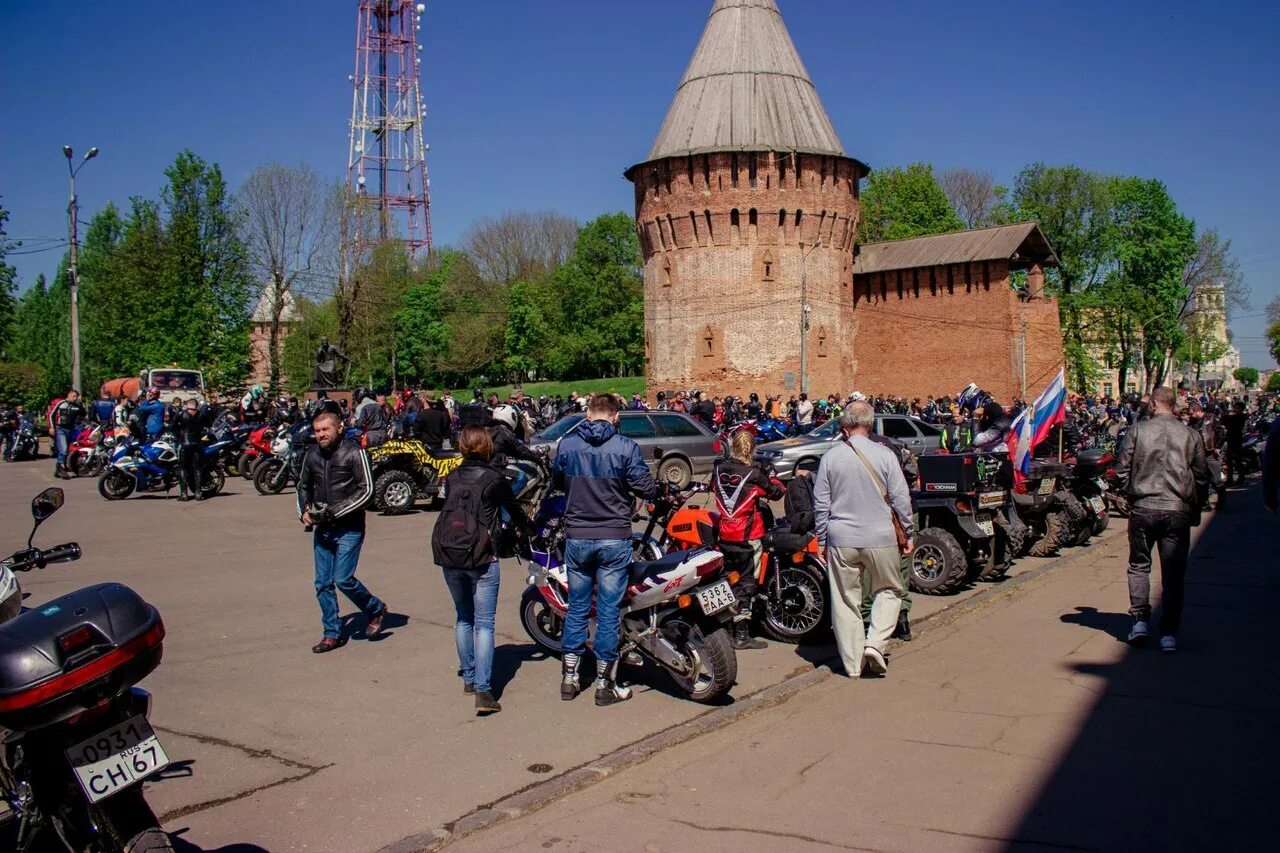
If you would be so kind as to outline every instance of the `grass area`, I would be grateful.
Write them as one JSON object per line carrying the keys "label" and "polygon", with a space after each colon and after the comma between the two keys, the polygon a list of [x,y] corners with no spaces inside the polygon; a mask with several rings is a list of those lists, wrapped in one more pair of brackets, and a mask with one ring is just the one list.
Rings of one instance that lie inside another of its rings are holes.
{"label": "grass area", "polygon": [[[628,398],[633,394],[643,394],[645,390],[645,381],[643,377],[623,377],[568,381],[538,382],[523,383],[522,387],[525,393],[534,397],[545,395],[553,397],[558,394],[567,398],[571,392],[576,391],[581,395],[602,391],[611,391]],[[504,399],[511,393],[513,386],[507,385],[498,387],[484,387],[485,393],[494,392]],[[468,389],[454,389],[455,397],[461,399],[469,394]]]}

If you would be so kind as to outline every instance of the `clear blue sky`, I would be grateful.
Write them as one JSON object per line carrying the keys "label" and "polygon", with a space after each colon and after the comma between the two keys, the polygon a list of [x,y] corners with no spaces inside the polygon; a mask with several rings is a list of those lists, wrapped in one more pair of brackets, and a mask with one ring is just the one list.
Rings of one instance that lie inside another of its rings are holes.
{"label": "clear blue sky", "polygon": [[[1231,238],[1253,289],[1254,308],[1232,324],[1246,364],[1274,368],[1263,346],[1263,308],[1280,290],[1280,4],[1268,2],[873,2],[869,0],[779,0],[790,29],[848,152],[875,167],[917,161],[988,168],[1008,183],[1023,165],[1038,160],[1163,179],[1186,214]],[[79,187],[84,219],[109,200],[124,206],[131,194],[157,195],[164,168],[184,146],[221,165],[234,186],[258,163],[303,161],[336,178],[345,168],[356,7],[354,0],[51,2],[0,0],[0,188],[12,238],[65,235],[66,184],[61,145],[103,150],[82,172]],[[436,243],[449,243],[479,216],[523,209],[558,209],[581,219],[634,207],[622,170],[645,156],[704,24],[712,0],[427,0],[423,72]],[[55,268],[60,250],[12,257],[23,286]]]}

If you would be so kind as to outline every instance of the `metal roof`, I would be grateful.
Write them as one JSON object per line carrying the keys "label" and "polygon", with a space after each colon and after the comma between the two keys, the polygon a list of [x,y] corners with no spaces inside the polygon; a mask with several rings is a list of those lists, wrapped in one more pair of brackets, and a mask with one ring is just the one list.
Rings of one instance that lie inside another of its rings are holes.
{"label": "metal roof", "polygon": [[891,270],[1000,259],[1040,263],[1046,266],[1058,266],[1058,257],[1035,221],[1014,224],[861,245],[854,267],[855,275]]}
{"label": "metal roof", "polygon": [[716,0],[701,38],[646,161],[718,151],[790,151],[840,156],[847,156],[794,45],[774,0]]}

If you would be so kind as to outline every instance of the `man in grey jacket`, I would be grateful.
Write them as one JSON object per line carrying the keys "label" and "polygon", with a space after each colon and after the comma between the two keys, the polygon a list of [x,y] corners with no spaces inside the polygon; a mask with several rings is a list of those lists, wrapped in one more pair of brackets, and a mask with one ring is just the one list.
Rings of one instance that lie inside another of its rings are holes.
{"label": "man in grey jacket", "polygon": [[[868,439],[874,422],[874,410],[866,401],[852,402],[840,420],[842,439],[823,458],[815,478],[814,510],[818,543],[826,552],[830,579],[833,629],[847,676],[859,678],[865,665],[872,673],[883,674],[887,669],[883,648],[894,630],[905,590],[899,572],[900,556],[911,552],[912,513],[909,492],[898,460],[891,451]],[[896,513],[909,539],[906,551],[900,553],[890,513]],[[864,584],[870,586],[873,600],[869,627],[864,626],[861,610]]]}
{"label": "man in grey jacket", "polygon": [[1137,645],[1146,640],[1151,613],[1150,598],[1151,551],[1154,545],[1159,549],[1162,577],[1161,650],[1167,652],[1176,652],[1176,636],[1180,627],[1191,528],[1200,523],[1200,510],[1211,483],[1202,438],[1174,416],[1175,400],[1173,389],[1157,388],[1151,396],[1152,416],[1131,426],[1117,460],[1116,474],[1130,501],[1128,586],[1134,623],[1127,640]]}

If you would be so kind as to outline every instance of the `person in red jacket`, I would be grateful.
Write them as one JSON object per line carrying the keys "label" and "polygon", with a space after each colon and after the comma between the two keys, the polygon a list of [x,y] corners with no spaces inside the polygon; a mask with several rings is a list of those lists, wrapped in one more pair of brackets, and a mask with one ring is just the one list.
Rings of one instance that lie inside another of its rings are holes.
{"label": "person in red jacket", "polygon": [[767,642],[749,637],[749,628],[762,550],[761,542],[766,532],[765,515],[770,513],[760,505],[763,501],[780,499],[786,491],[781,483],[767,474],[754,463],[755,438],[749,431],[740,430],[732,436],[729,459],[715,461],[713,468],[711,484],[720,517],[720,546],[740,576],[735,592],[740,602],[740,611],[733,624],[733,644],[736,649],[758,649],[767,647]]}

